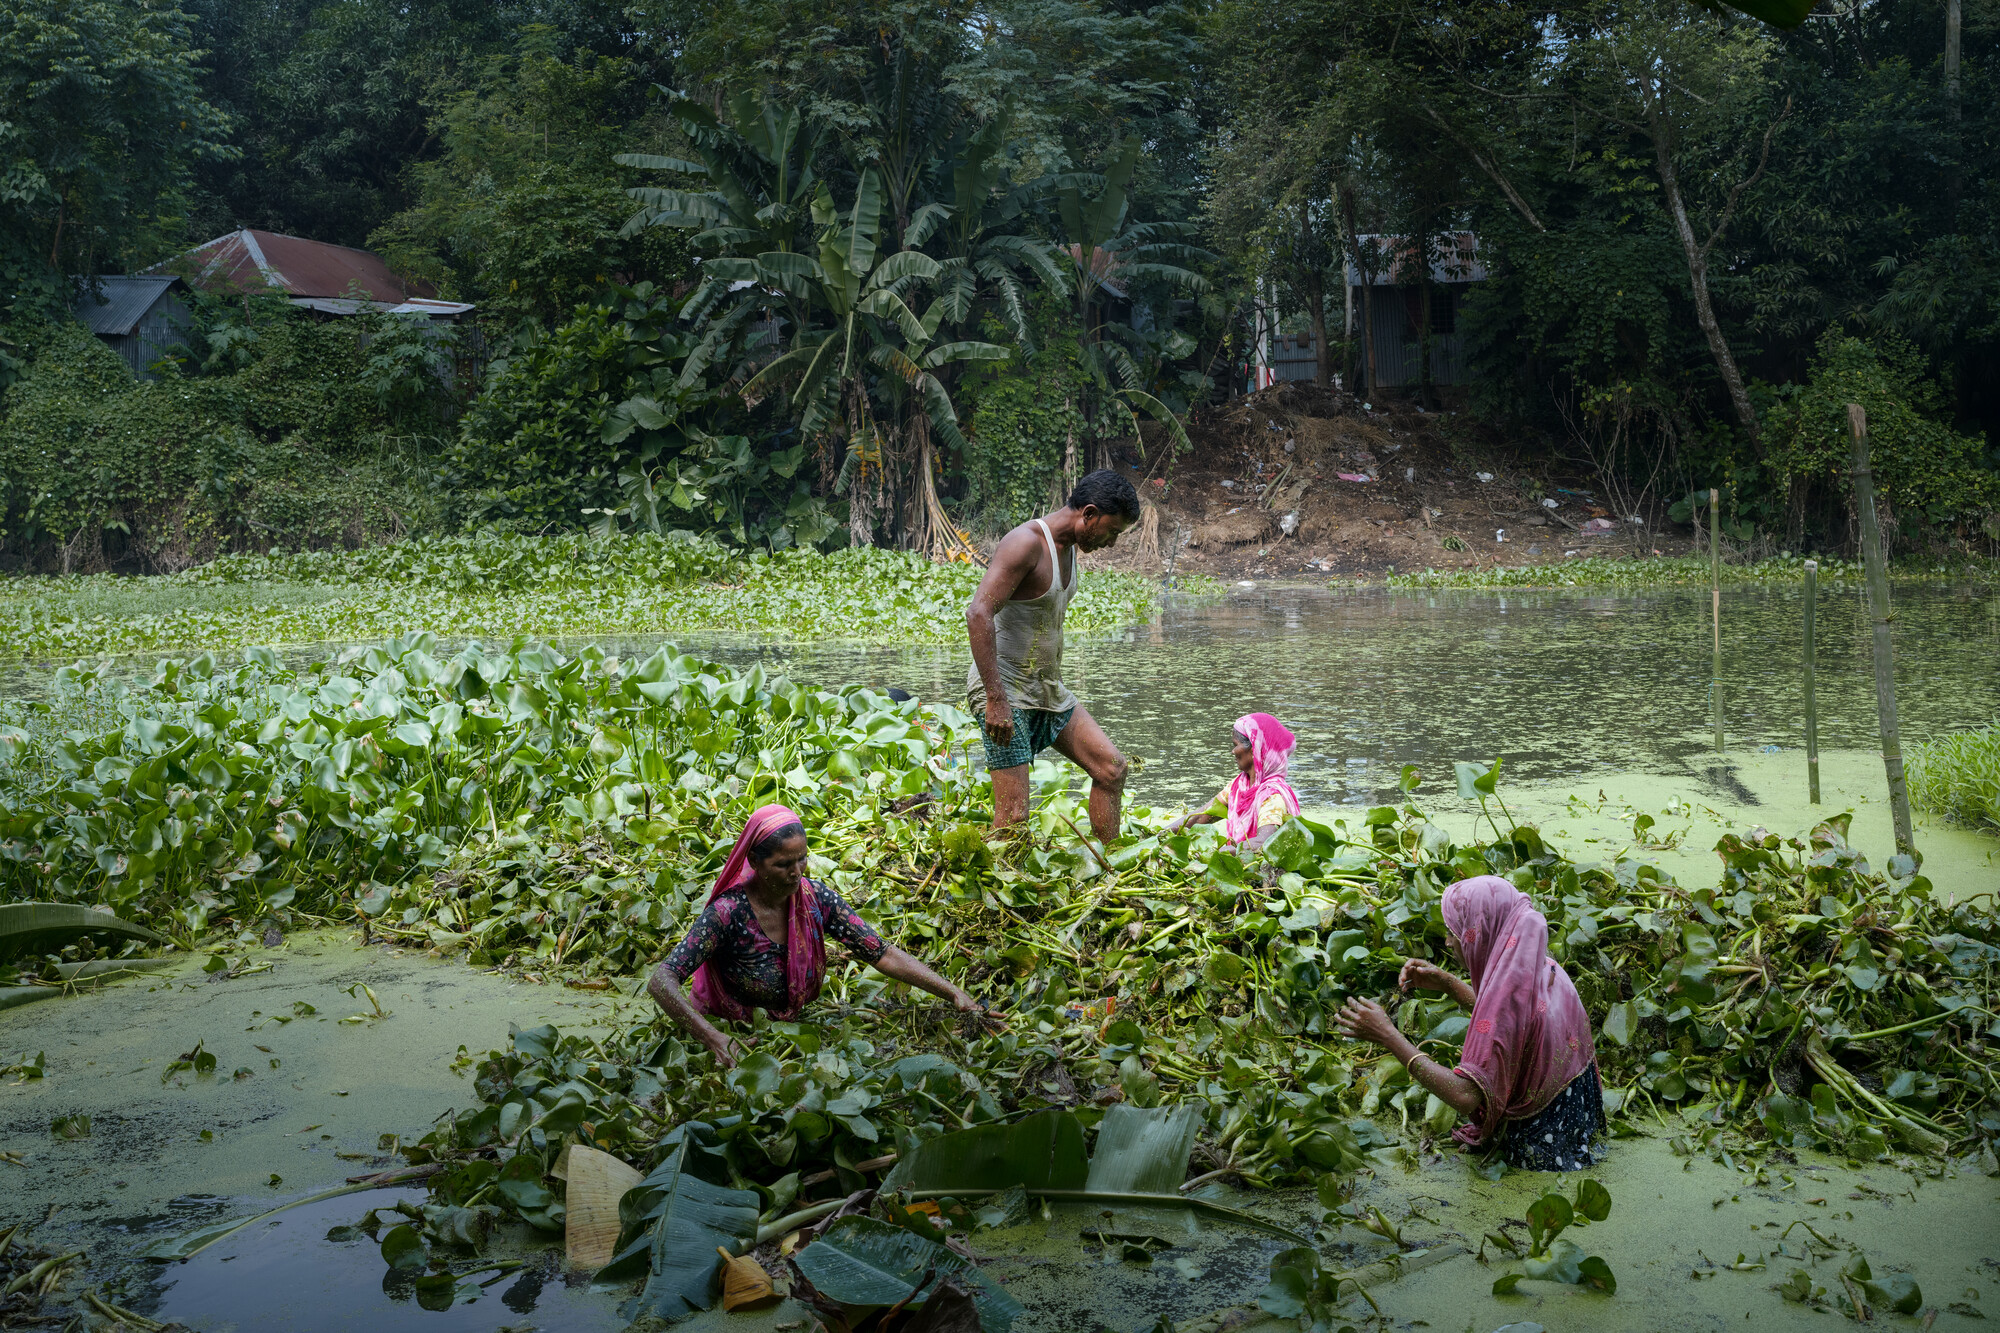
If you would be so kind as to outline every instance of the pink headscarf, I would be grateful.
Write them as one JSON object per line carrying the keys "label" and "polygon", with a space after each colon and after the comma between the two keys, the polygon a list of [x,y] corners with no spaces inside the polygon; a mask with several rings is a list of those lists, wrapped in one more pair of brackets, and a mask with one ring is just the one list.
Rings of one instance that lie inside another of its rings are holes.
{"label": "pink headscarf", "polygon": [[[811,890],[802,884],[789,900],[786,957],[789,1009],[771,1017],[788,1021],[819,995],[825,969],[824,927],[813,908]],[[750,862],[750,849],[769,832],[802,822],[797,814],[783,805],[770,804],[753,811],[711,890],[709,902],[721,894],[750,882],[756,873]],[[730,995],[706,960],[691,978],[694,1001],[706,1014],[746,1022],[751,1014]]]}
{"label": "pink headscarf", "polygon": [[1259,833],[1257,812],[1260,805],[1274,794],[1282,800],[1290,814],[1297,814],[1301,803],[1285,777],[1288,759],[1296,743],[1295,736],[1274,717],[1264,712],[1242,716],[1234,724],[1235,731],[1249,739],[1254,760],[1250,774],[1238,773],[1227,787],[1226,835],[1230,842],[1240,842]]}
{"label": "pink headscarf", "polygon": [[1548,923],[1529,897],[1499,876],[1485,875],[1453,883],[1442,897],[1442,914],[1468,969],[1476,1000],[1456,1072],[1477,1084],[1485,1098],[1477,1122],[1457,1128],[1453,1137],[1470,1147],[1486,1141],[1505,1120],[1530,1117],[1545,1108],[1595,1057],[1589,1018],[1566,972],[1548,956]]}

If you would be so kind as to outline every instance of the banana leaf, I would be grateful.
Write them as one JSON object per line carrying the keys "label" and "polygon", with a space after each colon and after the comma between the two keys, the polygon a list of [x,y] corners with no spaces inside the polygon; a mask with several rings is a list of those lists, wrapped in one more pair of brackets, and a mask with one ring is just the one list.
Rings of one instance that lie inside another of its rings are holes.
{"label": "banana leaf", "polygon": [[717,1247],[736,1252],[756,1237],[760,1197],[753,1192],[728,1188],[720,1155],[710,1150],[713,1129],[696,1121],[676,1128],[666,1139],[672,1148],[659,1166],[620,1200],[621,1231],[612,1262],[595,1274],[595,1281],[616,1282],[644,1277],[644,1286],[620,1311],[628,1320],[650,1315],[671,1322],[714,1305],[719,1295]]}
{"label": "banana leaf", "polygon": [[821,1297],[850,1306],[883,1307],[898,1305],[921,1306],[938,1284],[951,1277],[969,1290],[983,1333],[1006,1333],[1025,1309],[1005,1289],[985,1278],[971,1261],[933,1241],[870,1217],[857,1215],[838,1219],[823,1236],[794,1255],[794,1263]]}
{"label": "banana leaf", "polygon": [[885,1193],[899,1189],[995,1192],[1020,1184],[1030,1189],[1083,1189],[1088,1177],[1081,1122],[1068,1111],[1051,1110],[1037,1113],[1013,1124],[990,1124],[938,1136],[903,1154],[881,1187]]}
{"label": "banana leaf", "polygon": [[159,944],[171,943],[167,938],[147,928],[79,904],[30,902],[0,905],[0,962],[42,952],[65,945],[82,936],[97,933],[109,933]]}
{"label": "banana leaf", "polygon": [[1174,1193],[1186,1178],[1189,1158],[1207,1109],[1204,1103],[1188,1102],[1168,1107],[1140,1108],[1118,1103],[1108,1108],[1100,1125],[1089,1164],[1085,1189],[1098,1192]]}

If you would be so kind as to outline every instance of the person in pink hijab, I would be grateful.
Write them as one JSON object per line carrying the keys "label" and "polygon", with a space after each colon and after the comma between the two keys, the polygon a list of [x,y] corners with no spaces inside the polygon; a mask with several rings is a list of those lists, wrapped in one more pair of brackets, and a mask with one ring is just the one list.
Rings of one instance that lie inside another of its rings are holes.
{"label": "person in pink hijab", "polygon": [[[995,1022],[986,1006],[896,946],[885,943],[832,888],[805,875],[810,848],[802,821],[792,810],[773,803],[751,814],[695,923],[653,972],[647,989],[663,1010],[695,1035],[725,1069],[741,1058],[738,1046],[709,1019],[745,1022],[758,1007],[775,1019],[792,1020],[820,994],[826,970],[825,938],[830,935],[884,974],[950,1001],[956,1008]],[[692,1003],[685,990],[692,978]]]}
{"label": "person in pink hijab", "polygon": [[1269,838],[1300,810],[1300,800],[1286,778],[1288,760],[1297,743],[1294,735],[1269,713],[1252,713],[1237,719],[1234,725],[1232,755],[1239,771],[1206,808],[1168,823],[1168,832],[1190,825],[1223,821],[1229,842],[1253,848]]}
{"label": "person in pink hijab", "polygon": [[1409,1069],[1412,1078],[1468,1119],[1453,1135],[1469,1148],[1500,1142],[1505,1160],[1522,1169],[1568,1171],[1592,1164],[1601,1155],[1594,1143],[1605,1127],[1590,1021],[1569,977],[1548,955],[1549,924],[1530,898],[1504,879],[1489,874],[1453,883],[1440,904],[1453,947],[1471,975],[1470,985],[1427,961],[1410,958],[1401,969],[1400,988],[1442,991],[1472,1011],[1457,1067],[1451,1071],[1416,1049],[1378,1003],[1351,997],[1336,1019],[1346,1036],[1385,1047]]}

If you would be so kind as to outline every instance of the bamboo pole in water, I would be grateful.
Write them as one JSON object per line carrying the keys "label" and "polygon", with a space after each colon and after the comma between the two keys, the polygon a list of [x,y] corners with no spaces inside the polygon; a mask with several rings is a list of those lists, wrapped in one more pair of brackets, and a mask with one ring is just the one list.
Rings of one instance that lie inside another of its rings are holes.
{"label": "bamboo pole in water", "polygon": [[1808,559],[1805,563],[1804,649],[1805,685],[1805,736],[1810,804],[1820,803],[1820,791],[1816,699],[1816,622],[1817,562]]}
{"label": "bamboo pole in water", "polygon": [[1722,657],[1720,644],[1719,527],[1719,489],[1711,488],[1709,492],[1709,539],[1711,559],[1712,605],[1712,707],[1715,751],[1720,755],[1724,749],[1724,733],[1721,671]]}
{"label": "bamboo pole in water", "polygon": [[1859,404],[1849,404],[1847,409],[1851,436],[1854,494],[1863,548],[1873,633],[1872,650],[1882,751],[1889,789],[1898,852],[1917,857],[1901,750],[1894,687],[1890,605],[1885,552],[1879,525],[1869,457],[1865,411]]}

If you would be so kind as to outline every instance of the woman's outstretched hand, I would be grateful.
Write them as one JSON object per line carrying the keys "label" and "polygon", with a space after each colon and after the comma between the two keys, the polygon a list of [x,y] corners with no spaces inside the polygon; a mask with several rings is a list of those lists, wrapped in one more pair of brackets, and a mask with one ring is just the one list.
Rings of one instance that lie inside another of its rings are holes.
{"label": "woman's outstretched hand", "polygon": [[1350,997],[1336,1016],[1336,1024],[1348,1038],[1386,1047],[1397,1032],[1393,1022],[1382,1006],[1373,1001],[1358,997]]}
{"label": "woman's outstretched hand", "polygon": [[961,1015],[961,1034],[970,1036],[982,1031],[1001,1032],[1006,1030],[1007,1022],[1003,1014],[995,1011],[969,994],[962,991],[954,998],[954,1005]]}
{"label": "woman's outstretched hand", "polygon": [[1455,979],[1452,974],[1425,960],[1413,958],[1406,961],[1400,972],[1398,983],[1400,989],[1406,993],[1413,989],[1445,992],[1450,990]]}
{"label": "woman's outstretched hand", "polygon": [[726,1070],[734,1068],[742,1057],[741,1051],[734,1040],[718,1031],[712,1040],[704,1036],[704,1043],[711,1052],[720,1068]]}

